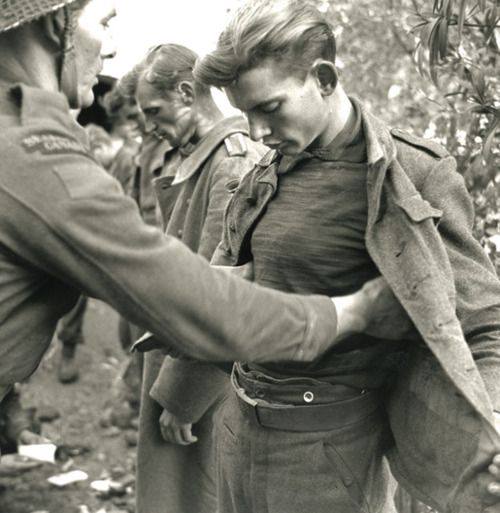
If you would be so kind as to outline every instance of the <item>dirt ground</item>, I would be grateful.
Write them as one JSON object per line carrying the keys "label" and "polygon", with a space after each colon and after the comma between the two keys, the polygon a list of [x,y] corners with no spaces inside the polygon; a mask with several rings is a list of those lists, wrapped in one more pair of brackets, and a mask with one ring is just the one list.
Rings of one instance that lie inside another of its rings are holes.
{"label": "dirt ground", "polygon": [[[36,407],[40,413],[56,409],[60,417],[50,422],[42,422],[42,434],[63,448],[63,461],[47,464],[15,478],[0,478],[0,513],[134,513],[134,497],[133,482],[135,458],[134,430],[128,427],[121,428],[109,423],[110,406],[121,409],[120,378],[127,358],[118,341],[118,316],[110,307],[98,301],[90,301],[84,320],[85,344],[79,347],[77,357],[80,368],[80,379],[76,383],[63,385],[57,380],[56,367],[60,354],[60,343],[54,342],[38,370],[22,388],[23,403],[29,407]],[[88,479],[59,488],[47,482],[48,477],[73,470],[81,470],[88,474]],[[111,491],[98,492],[91,487],[92,481],[110,479],[114,484]]]}

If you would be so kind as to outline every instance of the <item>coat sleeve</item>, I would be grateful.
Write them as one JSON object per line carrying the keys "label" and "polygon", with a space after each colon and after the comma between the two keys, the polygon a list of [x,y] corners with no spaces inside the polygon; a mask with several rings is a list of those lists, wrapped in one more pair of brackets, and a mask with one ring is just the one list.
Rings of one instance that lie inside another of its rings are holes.
{"label": "coat sleeve", "polygon": [[311,360],[328,348],[333,342],[336,334],[336,312],[331,300],[327,297],[290,295],[260,287],[211,268],[205,259],[194,254],[179,241],[163,234],[157,228],[145,226],[133,201],[125,197],[117,182],[86,158],[74,156],[52,166],[44,183],[38,180],[29,196],[23,199],[19,190],[2,189],[5,208],[16,210],[16,218],[6,225],[4,234],[12,250],[29,258],[30,265],[112,305],[117,311],[132,322],[154,333],[167,346],[172,346],[191,356],[207,361],[228,361]]}
{"label": "coat sleeve", "polygon": [[500,412],[500,382],[498,378],[500,370],[500,283],[488,256],[472,234],[472,226],[474,217],[473,206],[462,176],[457,172],[454,159],[446,158],[432,170],[426,179],[421,194],[434,206],[444,212],[437,228],[445,244],[455,278],[456,300],[457,315],[461,323],[464,334],[470,346],[472,353],[490,396],[495,410]]}
{"label": "coat sleeve", "polygon": [[[150,396],[171,413],[175,414],[182,422],[196,423],[212,405],[225,394],[229,382],[228,375],[215,366],[204,362],[184,360],[166,357],[163,362],[161,369],[150,391]],[[207,191],[208,199],[208,205],[200,238],[200,243],[198,253],[209,261],[221,237],[223,218],[223,213],[230,196],[227,185],[230,181],[239,179],[249,170],[252,165],[248,158],[238,156],[219,159],[214,162],[211,168],[203,171],[210,173],[209,186]]]}
{"label": "coat sleeve", "polygon": [[149,393],[150,397],[175,416],[183,423],[196,423],[214,403],[224,397],[228,390],[229,384],[229,375],[218,368],[214,365],[202,362],[175,359],[167,356],[164,360],[160,371]]}

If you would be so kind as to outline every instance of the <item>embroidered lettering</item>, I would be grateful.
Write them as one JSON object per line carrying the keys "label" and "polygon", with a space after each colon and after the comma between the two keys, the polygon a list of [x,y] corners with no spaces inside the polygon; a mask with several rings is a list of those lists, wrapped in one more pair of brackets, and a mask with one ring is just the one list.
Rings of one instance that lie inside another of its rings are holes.
{"label": "embroidered lettering", "polygon": [[43,154],[54,154],[75,153],[90,156],[87,150],[75,139],[67,135],[47,132],[42,132],[30,135],[22,140],[23,147],[30,153],[39,152]]}

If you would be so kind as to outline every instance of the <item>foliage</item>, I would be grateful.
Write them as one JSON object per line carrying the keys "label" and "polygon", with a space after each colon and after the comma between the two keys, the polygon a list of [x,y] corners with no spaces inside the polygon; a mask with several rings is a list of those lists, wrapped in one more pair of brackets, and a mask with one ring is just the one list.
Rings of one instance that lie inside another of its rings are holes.
{"label": "foliage", "polygon": [[414,0],[415,16],[413,31],[417,38],[416,61],[422,75],[427,75],[441,94],[444,107],[440,126],[445,142],[457,159],[475,203],[476,211],[475,233],[488,250],[498,269],[500,265],[500,79],[498,71],[500,64],[500,0],[426,0],[419,3]]}
{"label": "foliage", "polygon": [[379,1],[317,0],[317,4],[326,12],[334,27],[339,46],[339,59],[337,63],[346,89],[362,98],[369,107],[389,123],[439,141],[457,158],[458,168],[464,177],[474,202],[476,211],[475,234],[500,269],[500,79],[499,75],[500,13],[500,0],[383,0]]}

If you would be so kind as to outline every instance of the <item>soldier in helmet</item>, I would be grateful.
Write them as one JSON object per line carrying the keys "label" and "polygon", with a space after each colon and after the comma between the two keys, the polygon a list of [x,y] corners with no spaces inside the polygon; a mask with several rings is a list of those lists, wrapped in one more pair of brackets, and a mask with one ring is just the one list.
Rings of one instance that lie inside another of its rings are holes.
{"label": "soldier in helmet", "polygon": [[345,333],[362,329],[378,316],[372,307],[387,290],[380,280],[352,295],[332,300],[325,296],[290,295],[258,287],[222,270],[216,270],[176,239],[144,225],[134,202],[123,194],[117,181],[104,172],[89,154],[83,130],[75,122],[68,111],[90,105],[93,99],[92,87],[105,59],[114,54],[107,33],[108,23],[115,13],[113,3],[107,0],[1,0],[0,24],[0,199],[0,401],[13,383],[23,380],[35,371],[51,340],[58,319],[73,307],[80,293],[106,301],[127,318],[154,333],[166,351],[170,346],[203,360],[310,360],[326,349]]}

